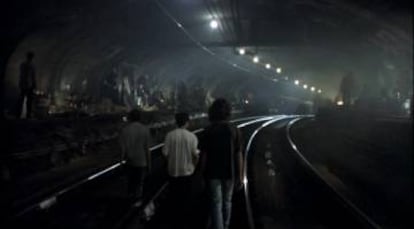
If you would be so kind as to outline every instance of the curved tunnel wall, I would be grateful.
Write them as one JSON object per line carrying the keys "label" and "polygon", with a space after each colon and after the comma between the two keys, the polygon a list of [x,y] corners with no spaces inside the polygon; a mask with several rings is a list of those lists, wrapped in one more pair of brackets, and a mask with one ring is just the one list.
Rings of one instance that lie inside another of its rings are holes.
{"label": "curved tunnel wall", "polygon": [[[76,8],[68,10],[63,7],[65,15],[55,22],[48,23],[34,32],[29,34],[18,46],[9,59],[6,71],[6,95],[11,107],[18,93],[17,85],[19,65],[23,60],[26,51],[33,50],[36,54],[35,62],[40,89],[51,93],[64,90],[67,85],[71,85],[71,90],[84,91],[96,97],[101,95],[100,85],[104,79],[111,71],[114,66],[130,66],[136,76],[147,74],[151,77],[157,78],[161,85],[171,86],[176,79],[190,80],[198,77],[207,78],[205,86],[222,91],[219,85],[239,86],[233,90],[241,90],[249,85],[254,85],[253,81],[259,85],[262,80],[258,75],[263,74],[263,69],[258,69],[246,60],[238,60],[232,51],[233,47],[225,47],[216,49],[223,59],[233,58],[235,62],[245,66],[250,65],[251,72],[241,71],[196,47],[154,4],[142,3],[138,1],[122,1],[118,4],[114,4],[110,1],[105,1],[100,4],[92,4],[87,7],[81,8],[80,13],[76,13]],[[394,84],[398,77],[403,74],[400,84],[407,85],[407,91],[412,93],[412,50],[408,48],[412,46],[412,35],[407,31],[384,24],[380,26],[383,30],[372,36],[371,47],[377,51],[373,54],[366,54],[370,57],[375,56],[379,72],[385,70],[389,71],[380,77],[376,72],[372,71],[373,77],[384,80],[383,84]],[[347,65],[357,62],[368,65],[352,58],[358,53],[341,53],[338,58],[333,58],[323,64],[330,65],[329,61],[335,62],[335,66],[339,66],[347,61],[352,60]],[[332,75],[332,71],[328,71],[325,75],[326,81],[334,85],[330,97],[334,97],[335,84],[339,84],[340,76]],[[312,78],[305,63],[302,72]],[[291,58],[284,63],[287,67],[295,58]],[[280,88],[279,92],[283,93],[290,90]],[[308,61],[308,65],[322,64]],[[387,61],[392,62],[387,70]],[[307,62],[296,58],[299,62]],[[296,53],[302,52],[298,49]]]}
{"label": "curved tunnel wall", "polygon": [[[6,92],[9,100],[15,100],[18,92],[19,64],[24,61],[25,53],[29,50],[35,51],[36,56],[34,62],[37,71],[38,89],[50,93],[56,93],[66,89],[66,85],[70,85],[70,90],[79,93],[85,92],[100,97],[100,85],[105,77],[110,74],[113,67],[126,66],[133,70],[133,75],[137,77],[148,75],[156,80],[163,87],[173,87],[176,80],[190,83],[195,82],[199,83],[198,78],[203,81],[207,88],[214,89],[219,82],[224,83],[228,86],[226,89],[239,87],[249,76],[246,72],[240,71],[217,59],[197,47],[156,47],[156,45],[146,46],[135,46],[125,47],[104,42],[98,43],[99,39],[87,36],[77,39],[64,39],[64,37],[76,37],[76,34],[65,34],[57,33],[53,39],[50,32],[33,35],[20,44],[10,59],[6,74],[8,87]],[[119,73],[128,75],[131,73]]]}

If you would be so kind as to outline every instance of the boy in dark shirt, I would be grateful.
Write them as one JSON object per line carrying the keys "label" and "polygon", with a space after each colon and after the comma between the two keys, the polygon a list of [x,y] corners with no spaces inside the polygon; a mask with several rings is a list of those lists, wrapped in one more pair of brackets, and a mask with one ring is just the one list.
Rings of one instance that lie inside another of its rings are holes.
{"label": "boy in dark shirt", "polygon": [[242,180],[242,152],[241,135],[238,129],[229,123],[231,108],[229,103],[223,99],[216,99],[209,109],[209,119],[211,123],[204,131],[200,142],[201,160],[211,202],[211,207],[212,225],[214,229],[228,229],[230,224],[231,208],[232,204],[231,202],[235,184],[241,184]]}

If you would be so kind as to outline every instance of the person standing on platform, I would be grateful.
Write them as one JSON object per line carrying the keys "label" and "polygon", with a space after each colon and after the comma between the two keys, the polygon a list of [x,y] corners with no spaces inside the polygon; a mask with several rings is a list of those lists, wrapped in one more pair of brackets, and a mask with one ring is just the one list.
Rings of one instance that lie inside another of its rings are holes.
{"label": "person standing on platform", "polygon": [[138,109],[133,109],[128,116],[129,123],[121,130],[119,138],[122,156],[122,158],[126,160],[126,166],[128,178],[128,197],[136,199],[142,200],[144,184],[144,180],[146,175],[151,169],[150,139],[150,133],[148,128],[140,122],[141,118],[141,113]]}
{"label": "person standing on platform", "polygon": [[232,198],[234,187],[241,187],[242,183],[243,162],[242,153],[241,133],[236,127],[229,123],[229,119],[231,114],[231,105],[224,99],[216,99],[209,109],[208,113],[210,124],[203,133],[201,138],[199,147],[201,151],[200,158],[200,162],[206,181],[210,202],[210,211],[212,222],[212,228],[217,229],[228,229],[230,224],[231,211],[232,205]]}
{"label": "person standing on platform", "polygon": [[[178,228],[184,228],[189,225],[185,225],[186,219],[180,215],[184,216],[189,206],[189,196],[191,196],[191,186],[192,178],[198,159],[199,150],[197,149],[198,145],[198,140],[195,134],[187,130],[189,126],[189,115],[186,113],[177,113],[175,117],[177,128],[166,135],[163,151],[163,155],[167,158],[168,172],[170,179],[169,185],[171,193],[171,199],[174,200],[171,204],[180,209],[181,211],[171,215],[174,226]],[[181,222],[179,226],[177,222]]]}
{"label": "person standing on platform", "polygon": [[[26,55],[26,60],[20,65],[20,69],[19,84],[20,94],[18,99],[17,112],[17,118],[20,118],[22,116],[23,106],[24,104],[26,106],[26,117],[31,119],[32,108],[32,104],[34,95],[34,91],[36,88],[36,81],[35,68],[33,64],[34,54],[33,52],[28,52]],[[26,104],[23,103],[26,97]]]}

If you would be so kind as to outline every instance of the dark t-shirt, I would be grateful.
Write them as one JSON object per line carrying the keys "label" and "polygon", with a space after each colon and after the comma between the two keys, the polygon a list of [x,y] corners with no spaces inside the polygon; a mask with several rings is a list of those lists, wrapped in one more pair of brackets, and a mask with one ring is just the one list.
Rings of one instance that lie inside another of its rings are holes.
{"label": "dark t-shirt", "polygon": [[35,73],[35,69],[32,63],[24,62],[20,65],[20,74],[19,85],[21,90],[33,90],[35,87],[36,89]]}
{"label": "dark t-shirt", "polygon": [[201,137],[199,147],[205,158],[204,173],[205,177],[209,179],[234,179],[236,172],[238,168],[236,163],[238,154],[241,149],[241,138],[239,130],[234,126],[226,122],[222,122],[218,123],[213,123],[208,127],[206,128]]}

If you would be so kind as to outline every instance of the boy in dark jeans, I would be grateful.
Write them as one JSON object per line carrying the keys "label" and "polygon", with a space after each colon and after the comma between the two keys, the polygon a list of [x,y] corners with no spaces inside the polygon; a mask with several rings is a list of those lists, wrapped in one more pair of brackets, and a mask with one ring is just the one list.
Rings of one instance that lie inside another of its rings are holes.
{"label": "boy in dark jeans", "polygon": [[233,192],[235,185],[242,185],[242,179],[243,162],[242,153],[241,135],[238,129],[229,122],[231,111],[230,103],[223,99],[217,99],[211,106],[208,113],[211,124],[204,131],[200,141],[201,156],[200,161],[202,164],[207,187],[210,198],[210,212],[212,219],[212,228],[217,229],[229,229]]}

